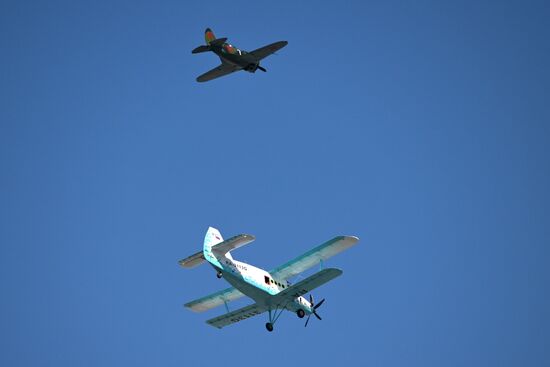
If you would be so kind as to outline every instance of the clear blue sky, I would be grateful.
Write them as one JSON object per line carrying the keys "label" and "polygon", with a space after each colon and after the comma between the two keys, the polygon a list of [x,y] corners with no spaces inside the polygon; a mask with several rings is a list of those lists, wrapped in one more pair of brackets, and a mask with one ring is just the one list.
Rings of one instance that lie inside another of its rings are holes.
{"label": "clear blue sky", "polygon": [[[422,366],[548,366],[550,358],[549,242],[550,236],[550,92],[549,5],[543,1],[488,2],[394,1],[317,2],[243,1],[150,1],[44,2],[2,1],[0,15],[0,366],[138,366],[279,365]],[[344,269],[344,275],[313,293],[328,300],[320,310],[324,321],[312,320],[306,330],[295,314],[284,314],[272,334],[265,331],[263,316],[218,331],[203,322],[224,312],[223,307],[199,315],[182,308],[185,302],[227,286],[206,266],[191,271],[180,268],[176,261],[200,250],[207,226],[218,227],[226,237],[241,233],[256,234],[257,242],[233,253],[236,258],[269,269],[340,233],[360,236],[360,244],[326,264]],[[251,50],[271,42],[288,39],[289,45],[263,63],[268,73],[238,73],[202,85],[194,78],[219,63],[213,54],[192,55],[190,50],[201,44],[206,26],[242,49]]]}

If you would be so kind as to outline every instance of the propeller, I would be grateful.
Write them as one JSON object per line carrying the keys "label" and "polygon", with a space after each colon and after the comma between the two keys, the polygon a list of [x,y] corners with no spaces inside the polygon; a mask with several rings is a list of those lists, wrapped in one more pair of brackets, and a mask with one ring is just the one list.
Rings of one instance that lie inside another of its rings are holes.
{"label": "propeller", "polygon": [[266,69],[258,65],[258,67],[257,68],[262,71],[264,72],[268,71]]}
{"label": "propeller", "polygon": [[324,303],[325,299],[322,299],[318,304],[314,304],[314,300],[312,295],[310,293],[310,302],[312,309],[312,313],[308,315],[304,327],[307,327],[309,320],[312,314],[318,319],[321,320],[323,319],[317,314],[316,310]]}

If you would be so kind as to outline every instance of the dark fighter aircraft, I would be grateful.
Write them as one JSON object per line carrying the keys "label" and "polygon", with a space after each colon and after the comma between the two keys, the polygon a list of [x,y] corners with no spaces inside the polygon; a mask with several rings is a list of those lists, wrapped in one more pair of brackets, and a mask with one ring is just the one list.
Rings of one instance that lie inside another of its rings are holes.
{"label": "dark fighter aircraft", "polygon": [[206,45],[199,46],[192,51],[193,54],[203,52],[212,51],[220,57],[222,63],[217,67],[199,76],[196,80],[199,82],[205,82],[234,72],[240,70],[244,70],[253,73],[258,69],[266,73],[266,69],[260,66],[260,61],[288,44],[288,41],[279,41],[250,52],[243,51],[226,42],[228,38],[221,38],[217,39],[211,29],[207,27],[205,34]]}

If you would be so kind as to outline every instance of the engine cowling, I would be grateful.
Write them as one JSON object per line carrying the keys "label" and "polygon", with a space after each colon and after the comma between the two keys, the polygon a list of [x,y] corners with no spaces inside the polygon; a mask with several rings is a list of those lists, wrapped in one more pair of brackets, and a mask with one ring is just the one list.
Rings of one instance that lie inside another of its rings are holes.
{"label": "engine cowling", "polygon": [[247,71],[253,73],[258,69],[259,64],[257,64],[251,63],[253,64],[249,64],[245,69]]}

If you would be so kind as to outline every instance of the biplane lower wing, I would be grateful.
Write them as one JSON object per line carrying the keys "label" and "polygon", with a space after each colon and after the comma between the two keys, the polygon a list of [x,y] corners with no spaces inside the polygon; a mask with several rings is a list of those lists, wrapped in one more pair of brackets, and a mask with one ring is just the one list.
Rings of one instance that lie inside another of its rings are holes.
{"label": "biplane lower wing", "polygon": [[239,309],[229,313],[216,317],[205,322],[211,325],[220,329],[224,327],[251,317],[259,315],[268,310],[266,307],[259,306],[258,304],[253,304]]}
{"label": "biplane lower wing", "polygon": [[232,287],[195,300],[185,304],[184,306],[196,312],[202,312],[219,306],[225,303],[233,301],[240,298],[244,296],[240,291]]}
{"label": "biplane lower wing", "polygon": [[274,300],[273,302],[275,306],[283,307],[297,298],[315,289],[339,276],[343,274],[342,270],[334,268],[326,268],[293,285],[277,294],[273,296]]}

